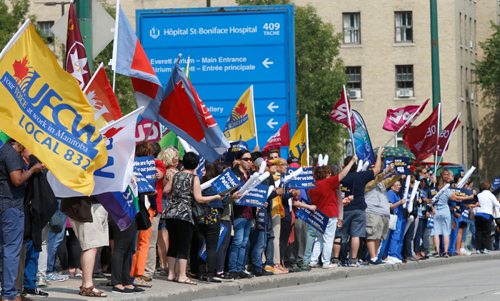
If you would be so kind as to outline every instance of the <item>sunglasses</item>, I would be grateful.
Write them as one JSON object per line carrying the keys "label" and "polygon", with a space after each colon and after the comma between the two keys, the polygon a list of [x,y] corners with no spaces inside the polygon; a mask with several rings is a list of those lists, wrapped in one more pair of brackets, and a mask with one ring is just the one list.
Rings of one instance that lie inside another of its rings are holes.
{"label": "sunglasses", "polygon": [[239,160],[247,161],[247,162],[251,161],[252,163],[253,159],[251,158],[242,158]]}

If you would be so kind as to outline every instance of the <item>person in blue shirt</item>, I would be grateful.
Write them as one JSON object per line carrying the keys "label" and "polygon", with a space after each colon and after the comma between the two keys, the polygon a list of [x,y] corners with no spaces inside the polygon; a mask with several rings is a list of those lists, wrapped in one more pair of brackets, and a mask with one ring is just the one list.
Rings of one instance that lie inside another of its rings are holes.
{"label": "person in blue shirt", "polygon": [[397,215],[396,229],[390,231],[385,241],[380,253],[382,258],[385,254],[381,251],[388,248],[388,255],[386,261],[390,264],[396,264],[402,262],[402,252],[404,231],[406,219],[403,215],[404,210],[403,206],[406,202],[406,200],[401,198],[399,195],[402,186],[400,181],[396,181],[391,187],[387,193],[390,204],[391,202],[390,208],[393,214]]}

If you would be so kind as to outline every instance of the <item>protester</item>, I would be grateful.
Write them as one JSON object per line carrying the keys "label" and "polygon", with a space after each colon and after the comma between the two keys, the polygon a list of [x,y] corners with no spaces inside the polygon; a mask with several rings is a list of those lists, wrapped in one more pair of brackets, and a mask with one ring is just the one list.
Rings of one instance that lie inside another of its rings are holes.
{"label": "protester", "polygon": [[487,254],[489,251],[487,250],[492,250],[491,239],[490,239],[493,216],[493,210],[500,210],[500,204],[496,197],[491,191],[491,182],[483,182],[480,186],[480,191],[477,196],[478,201],[480,206],[478,207],[475,215],[476,237],[476,248],[479,253]]}
{"label": "protester", "polygon": [[328,166],[320,166],[315,168],[313,173],[316,183],[316,187],[309,190],[309,195],[314,206],[329,218],[325,232],[322,234],[311,226],[308,226],[308,234],[306,247],[304,257],[304,263],[308,264],[312,267],[316,267],[318,263],[321,254],[322,267],[326,269],[334,267],[331,263],[331,255],[333,248],[333,243],[337,226],[338,210],[338,206],[337,189],[341,180],[343,180],[357,160],[357,156],[353,156],[338,175],[332,176],[332,169]]}
{"label": "protester", "polygon": [[190,244],[192,237],[194,224],[192,202],[207,203],[211,201],[221,199],[221,195],[205,196],[201,195],[200,181],[196,174],[195,170],[199,163],[199,157],[195,153],[189,152],[184,155],[182,162],[184,169],[180,172],[176,173],[164,188],[164,194],[171,196],[167,204],[166,212],[167,228],[169,232],[169,249],[167,254],[168,268],[168,272],[167,281],[175,281],[179,283],[195,285],[197,284],[187,276],[186,270]]}
{"label": "protester", "polygon": [[387,263],[392,264],[402,263],[402,252],[404,229],[405,224],[406,220],[403,213],[404,209],[403,206],[407,200],[400,197],[399,193],[401,189],[401,184],[398,179],[391,187],[387,194],[390,204],[391,202],[390,209],[397,217],[396,225],[394,230],[390,230],[387,235],[386,239],[385,239],[378,257],[381,259],[385,259]]}

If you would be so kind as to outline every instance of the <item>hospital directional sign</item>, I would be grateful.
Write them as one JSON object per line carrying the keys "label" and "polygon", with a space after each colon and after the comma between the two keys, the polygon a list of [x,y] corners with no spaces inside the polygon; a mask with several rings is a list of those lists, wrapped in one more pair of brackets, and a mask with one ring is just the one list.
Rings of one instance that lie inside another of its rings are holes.
{"label": "hospital directional sign", "polygon": [[[137,33],[154,69],[162,83],[167,83],[176,59],[182,52],[181,67],[186,67],[189,58],[189,76],[194,86],[219,125],[223,130],[232,109],[241,95],[250,85],[254,85],[255,110],[260,147],[264,146],[268,138],[276,132],[288,120],[292,136],[296,127],[294,23],[293,5],[277,5],[275,6],[251,6],[172,9],[138,10],[136,14]],[[252,149],[256,141],[249,141],[249,145]]]}

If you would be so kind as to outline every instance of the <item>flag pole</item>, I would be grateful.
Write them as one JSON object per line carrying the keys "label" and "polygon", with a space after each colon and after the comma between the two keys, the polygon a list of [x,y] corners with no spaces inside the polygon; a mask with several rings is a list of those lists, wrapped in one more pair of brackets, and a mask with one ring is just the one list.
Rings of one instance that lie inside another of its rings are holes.
{"label": "flag pole", "polygon": [[345,85],[343,85],[343,92],[345,97],[345,101],[347,106],[347,110],[349,130],[351,134],[350,136],[353,149],[353,155],[355,155],[356,154],[355,147],[354,137],[352,129],[352,125],[351,118],[352,114],[350,104],[347,93],[346,92]]}
{"label": "flag pole", "polygon": [[30,19],[26,19],[26,20],[23,24],[17,31],[7,44],[3,49],[0,54],[0,60],[4,57],[7,52],[19,38],[24,31],[26,30],[27,26],[31,23]]}
{"label": "flag pole", "polygon": [[100,69],[101,68],[103,68],[103,63],[101,62],[94,73],[92,77],[88,83],[85,87],[83,91],[83,92],[86,96],[87,92],[87,91],[89,87],[94,80]]}
{"label": "flag pole", "polygon": [[118,36],[118,32],[119,28],[118,29],[119,20],[120,0],[116,0],[116,1],[115,22],[113,48],[112,58],[110,62],[113,72],[113,77],[112,84],[113,92],[115,92],[116,74],[116,64]]}
{"label": "flag pole", "polygon": [[[461,112],[460,111],[455,120],[455,122],[451,130],[449,138],[448,138],[443,150],[442,154],[439,158],[438,165],[441,163],[443,158],[444,158],[444,154],[451,140],[451,136],[454,132],[456,128],[457,124],[459,121],[461,114]],[[439,143],[438,146],[439,148]]]}
{"label": "flag pole", "polygon": [[309,151],[309,143],[308,126],[308,114],[305,115],[305,119],[306,125],[305,123],[306,131],[306,149],[307,153],[306,160],[307,166],[310,166],[309,157],[310,152]]}
{"label": "flag pole", "polygon": [[250,87],[251,91],[250,92],[251,94],[252,106],[254,121],[254,127],[256,143],[256,147],[259,148],[259,144],[257,128],[256,116],[255,109],[254,94],[253,83]]}
{"label": "flag pole", "polygon": [[439,103],[438,106],[438,119],[436,131],[437,133],[436,150],[434,164],[434,174],[437,174],[437,170],[438,152],[439,139],[440,133],[439,128],[440,128],[441,110],[441,103]]}
{"label": "flag pole", "polygon": [[189,70],[190,66],[190,57],[188,54],[187,61],[187,62],[185,70],[186,70],[185,73],[186,78],[189,78],[190,68]]}
{"label": "flag pole", "polygon": [[[403,129],[408,125],[408,123],[412,122],[412,121],[420,111],[420,110],[423,105],[427,103],[427,101],[420,105],[420,106],[410,117],[394,134],[395,135],[396,135]],[[383,146],[383,147],[387,146],[387,144],[394,138],[390,138]]]}

